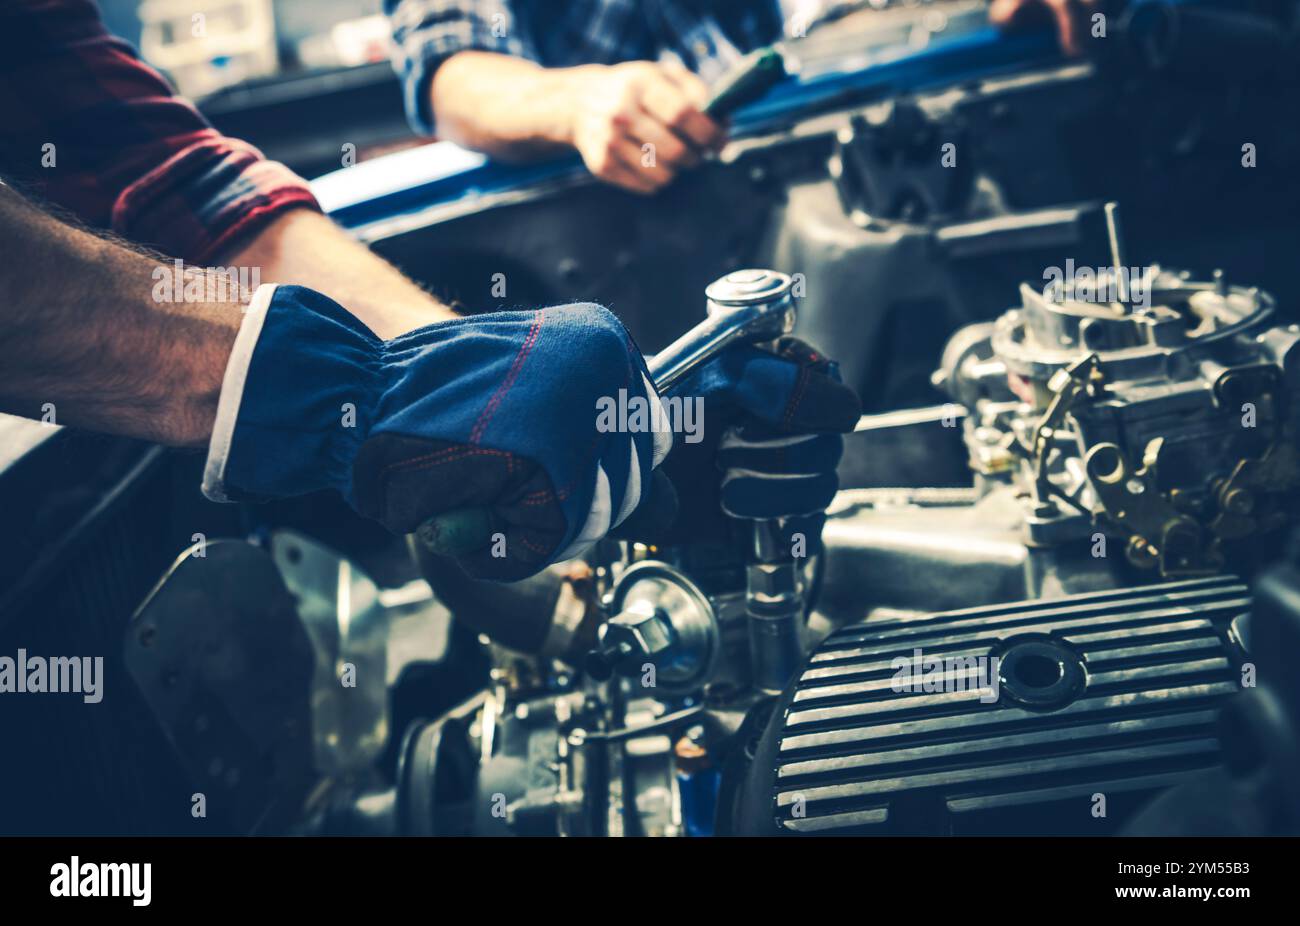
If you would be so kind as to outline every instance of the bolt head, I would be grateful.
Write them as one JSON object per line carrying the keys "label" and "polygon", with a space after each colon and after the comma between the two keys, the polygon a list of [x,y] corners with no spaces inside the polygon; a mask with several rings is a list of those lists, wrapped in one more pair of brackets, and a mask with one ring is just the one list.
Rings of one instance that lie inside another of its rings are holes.
{"label": "bolt head", "polygon": [[648,657],[653,657],[667,650],[672,642],[671,630],[663,616],[657,610],[635,606],[611,619],[603,626],[600,637],[604,647],[616,646],[621,642],[628,642],[635,651]]}

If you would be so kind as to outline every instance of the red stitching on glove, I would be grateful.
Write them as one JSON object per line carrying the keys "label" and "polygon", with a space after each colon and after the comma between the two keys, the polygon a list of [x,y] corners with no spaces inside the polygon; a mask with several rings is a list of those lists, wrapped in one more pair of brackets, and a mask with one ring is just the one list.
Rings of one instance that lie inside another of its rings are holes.
{"label": "red stitching on glove", "polygon": [[469,438],[470,444],[477,444],[481,439],[496,410],[517,379],[524,361],[537,341],[544,316],[542,310],[534,312],[533,324],[507,375],[481,414],[470,434]]}
{"label": "red stitching on glove", "polygon": [[385,478],[392,472],[413,468],[423,468],[424,464],[434,462],[440,464],[461,459],[467,456],[503,456],[507,458],[508,471],[513,471],[514,455],[508,452],[487,448],[458,445],[425,455],[391,463],[385,469],[383,474]]}
{"label": "red stitching on glove", "polygon": [[787,405],[783,419],[782,425],[785,430],[789,430],[791,420],[804,392],[811,373],[811,368],[807,366],[802,366],[799,379],[791,399]]}
{"label": "red stitching on glove", "polygon": [[[391,478],[397,472],[430,468],[449,464],[466,458],[480,456],[506,457],[508,474],[513,474],[517,460],[515,454],[490,448],[455,445],[432,453],[388,464],[381,473],[382,495],[386,501],[389,520],[393,518],[393,504],[388,485]],[[538,501],[523,503],[535,505],[544,504],[551,500],[550,490],[544,489],[525,497],[542,496]]]}
{"label": "red stitching on glove", "polygon": [[392,476],[400,471],[425,469],[452,463],[468,457],[483,456],[506,456],[508,464],[508,471],[513,470],[514,454],[488,448],[479,448],[457,445],[426,455],[388,464],[380,474],[381,496],[384,500],[386,514],[389,521],[395,520],[394,502],[389,487]]}
{"label": "red stitching on glove", "polygon": [[521,533],[517,538],[523,545],[531,551],[541,556],[549,556],[553,550],[547,548],[538,546],[528,540],[529,539]]}

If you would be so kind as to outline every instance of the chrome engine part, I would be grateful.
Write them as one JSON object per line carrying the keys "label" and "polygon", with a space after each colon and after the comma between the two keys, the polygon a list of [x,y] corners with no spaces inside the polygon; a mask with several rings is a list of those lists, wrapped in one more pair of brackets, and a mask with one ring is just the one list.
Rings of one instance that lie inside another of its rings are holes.
{"label": "chrome engine part", "polygon": [[[1294,516],[1300,471],[1300,326],[1276,324],[1272,297],[1256,288],[1230,285],[1219,272],[1206,283],[1156,266],[1128,268],[1123,261],[1116,210],[1108,208],[1115,268],[1049,267],[1042,292],[1022,284],[1020,305],[995,321],[966,327],[952,336],[933,379],[955,403],[905,417],[876,415],[870,427],[957,427],[959,423],[974,481],[970,489],[864,490],[841,495],[830,525],[830,584],[847,575],[839,561],[853,557],[882,579],[866,609],[921,611],[1219,573],[1238,567],[1268,545]],[[826,592],[832,609],[848,602],[848,590],[831,587]]]}
{"label": "chrome engine part", "polygon": [[599,646],[587,663],[588,672],[608,679],[611,670],[625,668],[635,675],[654,670],[656,686],[670,693],[689,693],[703,687],[714,675],[721,648],[718,620],[711,602],[689,579],[665,563],[643,561],[632,566],[621,575],[611,594],[608,607],[614,614],[599,630]]}
{"label": "chrome engine part", "polygon": [[1226,546],[1243,537],[1265,533],[1285,522],[1285,503],[1300,481],[1294,406],[1300,394],[1300,330],[1271,326],[1272,299],[1258,290],[1229,286],[1221,277],[1208,284],[1154,267],[1146,269],[1150,306],[1098,303],[1094,291],[1077,288],[1058,294],[1022,287],[1022,306],[979,331],[958,333],[945,360],[943,384],[974,410],[964,421],[964,436],[978,484],[1015,486],[1023,503],[1026,540],[1044,546],[1091,534],[1091,521],[1100,517],[1127,538],[1125,555],[1131,565],[1166,577],[1212,574],[1224,567]]}
{"label": "chrome engine part", "polygon": [[877,620],[842,628],[821,644],[781,703],[753,763],[742,816],[747,833],[879,833],[936,835],[986,833],[1099,834],[1114,832],[1149,797],[1221,761],[1216,710],[1240,688],[1239,666],[1246,657],[1232,623],[1251,605],[1246,585],[1225,577],[946,612],[908,620]]}

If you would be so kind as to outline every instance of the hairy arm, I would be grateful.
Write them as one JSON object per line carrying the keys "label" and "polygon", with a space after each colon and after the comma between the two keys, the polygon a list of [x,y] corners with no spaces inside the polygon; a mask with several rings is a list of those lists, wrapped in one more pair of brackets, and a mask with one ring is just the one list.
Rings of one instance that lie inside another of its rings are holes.
{"label": "hairy arm", "polygon": [[224,286],[210,288],[227,301],[155,301],[156,269],[172,270],[171,263],[61,222],[33,206],[11,188],[0,184],[0,289],[6,295],[0,306],[0,410],[38,418],[47,404],[53,404],[56,422],[178,446],[202,446],[209,438],[229,351],[243,316],[239,292],[223,294]]}
{"label": "hairy arm", "polygon": [[335,225],[332,221],[314,210],[298,209],[280,215],[252,239],[229,255],[217,258],[217,264],[258,269],[261,282],[305,285],[326,295],[347,308],[381,338],[388,339],[428,324],[456,317],[453,311]]}
{"label": "hairy arm", "polygon": [[[301,283],[323,291],[349,307],[383,337],[448,316],[448,310],[317,213],[317,204],[307,183],[282,165],[266,160],[251,144],[218,134],[189,101],[177,96],[163,77],[138,59],[133,49],[108,33],[92,0],[63,0],[59,3],[27,1],[0,4],[0,49],[11,79],[0,80],[0,123],[13,131],[0,132],[0,171],[91,227],[109,228],[129,241],[144,242],[196,266],[230,265],[257,267],[264,282]],[[39,155],[48,141],[52,159],[43,163]]]}

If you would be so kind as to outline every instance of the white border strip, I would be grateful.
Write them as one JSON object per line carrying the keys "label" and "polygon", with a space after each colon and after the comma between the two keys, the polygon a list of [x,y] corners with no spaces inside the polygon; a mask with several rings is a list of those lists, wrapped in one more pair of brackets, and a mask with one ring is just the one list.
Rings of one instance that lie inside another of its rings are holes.
{"label": "white border strip", "polygon": [[226,367],[202,482],[203,495],[215,502],[228,502],[224,481],[225,471],[248,372],[254,350],[258,342],[268,308],[276,289],[277,284],[261,284],[254,293],[247,307]]}

